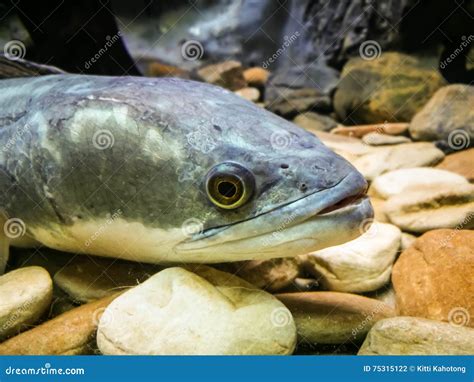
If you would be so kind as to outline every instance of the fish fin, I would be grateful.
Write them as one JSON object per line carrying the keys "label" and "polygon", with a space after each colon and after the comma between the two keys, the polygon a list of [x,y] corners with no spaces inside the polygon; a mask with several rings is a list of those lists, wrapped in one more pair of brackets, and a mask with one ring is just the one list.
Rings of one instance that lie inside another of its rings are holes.
{"label": "fish fin", "polygon": [[9,78],[39,76],[53,74],[62,74],[66,73],[66,72],[56,67],[37,63],[19,58],[15,57],[12,59],[10,59],[4,55],[0,55],[0,78],[4,79]]}

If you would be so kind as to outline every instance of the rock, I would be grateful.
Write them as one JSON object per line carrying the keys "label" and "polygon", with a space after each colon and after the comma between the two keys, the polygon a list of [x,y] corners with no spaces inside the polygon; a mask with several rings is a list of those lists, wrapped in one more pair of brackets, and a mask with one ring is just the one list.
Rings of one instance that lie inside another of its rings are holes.
{"label": "rock", "polygon": [[324,132],[320,131],[313,131],[309,130],[314,134],[327,146],[331,149],[337,153],[350,161],[356,160],[358,158],[364,155],[376,152],[377,149],[365,144],[359,139],[354,138],[346,136],[342,136]]}
{"label": "rock", "polygon": [[469,328],[459,327],[454,327],[449,324],[419,318],[409,317],[395,317],[381,320],[376,323],[369,332],[358,354],[361,355],[470,355],[474,354],[474,330]]}
{"label": "rock", "polygon": [[248,85],[258,87],[263,87],[267,82],[270,75],[269,71],[263,68],[259,67],[254,67],[247,69],[243,72],[243,76]]}
{"label": "rock", "polygon": [[388,283],[388,285],[378,290],[368,294],[367,296],[382,302],[389,306],[393,311],[397,311],[396,297],[395,292],[392,285]]}
{"label": "rock", "polygon": [[467,230],[452,230],[445,229],[427,232],[416,240],[412,246],[402,252],[393,269],[392,279],[397,299],[397,304],[402,315],[417,316],[435,320],[449,322],[455,325],[461,325],[474,327],[474,232]]}
{"label": "rock", "polygon": [[336,86],[338,81],[339,73],[334,69],[320,62],[308,65],[294,66],[280,69],[272,75],[265,90],[265,100],[266,108],[275,113],[291,118],[300,113],[311,110],[330,111],[332,108],[330,95]]}
{"label": "rock", "polygon": [[417,238],[416,236],[404,232],[402,233],[401,242],[401,250],[404,250],[412,246]]}
{"label": "rock", "polygon": [[385,199],[402,193],[409,189],[414,189],[429,186],[434,188],[438,185],[443,186],[452,186],[468,184],[468,181],[463,177],[457,174],[448,171],[432,168],[421,167],[417,168],[408,168],[391,171],[379,176],[375,178],[371,185],[371,193]]}
{"label": "rock", "polygon": [[234,274],[259,288],[267,290],[272,292],[280,290],[290,285],[299,274],[299,265],[296,258],[278,258],[278,259],[246,261],[223,264],[220,268],[222,270]]}
{"label": "rock", "polygon": [[405,143],[409,143],[412,141],[408,137],[402,136],[395,136],[373,132],[365,135],[362,139],[363,142],[369,145],[376,146],[391,145]]}
{"label": "rock", "polygon": [[175,66],[162,63],[155,60],[147,63],[145,67],[146,75],[152,77],[177,77],[186,79],[190,79],[190,73],[187,71]]}
{"label": "rock", "polygon": [[416,143],[409,143],[390,146],[373,148],[373,151],[354,159],[352,163],[364,176],[368,180],[373,180],[378,176],[386,172],[402,168],[409,168],[435,165],[444,158],[443,152],[436,148],[433,144],[425,142],[420,142]]}
{"label": "rock", "polygon": [[319,278],[324,287],[330,290],[346,292],[366,292],[375,290],[381,287],[389,281],[393,262],[397,254],[400,245],[401,231],[393,225],[375,222],[368,228],[370,221],[366,221],[361,226],[362,235],[356,239],[341,245],[327,248],[301,257],[304,269],[315,277]]}
{"label": "rock", "polygon": [[474,86],[459,84],[455,84],[442,87],[436,92],[430,100],[414,117],[410,125],[410,134],[414,139],[431,141],[440,140],[447,141],[452,150],[458,150],[467,148],[474,143]]}
{"label": "rock", "polygon": [[354,294],[333,292],[302,292],[294,293],[279,294],[275,296],[291,311],[294,318],[298,334],[298,341],[300,345],[331,344],[340,344],[349,341],[359,341],[363,339],[368,331],[378,320],[389,317],[394,316],[395,312],[387,305],[379,301]]}
{"label": "rock", "polygon": [[260,97],[260,93],[258,89],[256,88],[250,87],[246,87],[235,91],[235,95],[236,94],[247,100],[251,102],[256,102],[258,101]]}
{"label": "rock", "polygon": [[421,59],[401,53],[388,52],[373,60],[365,60],[361,58],[354,58],[349,60],[343,69],[338,87],[334,97],[334,108],[340,120],[345,124],[380,123],[384,121],[393,122],[409,122],[439,88],[446,83],[437,69],[437,63],[433,60]]}
{"label": "rock", "polygon": [[462,185],[458,184],[453,186],[449,185],[419,186],[413,189],[409,189],[402,193],[394,196],[388,199],[385,205],[384,210],[390,222],[405,231],[417,233],[421,233],[440,228],[461,228],[468,229],[474,226],[474,219],[472,219],[474,212],[474,186],[469,184]]}
{"label": "rock", "polygon": [[329,131],[337,127],[338,123],[330,117],[313,112],[306,112],[296,116],[293,120],[293,124],[294,123],[305,129],[309,131]]}
{"label": "rock", "polygon": [[409,127],[409,123],[379,123],[375,124],[352,126],[341,126],[334,129],[330,132],[335,134],[354,137],[361,138],[368,134],[373,133],[377,133],[381,134],[397,136],[403,134],[407,132]]}
{"label": "rock", "polygon": [[87,256],[82,256],[75,258],[54,275],[54,281],[57,286],[69,295],[72,300],[79,303],[84,303],[93,301],[115,293],[119,290],[137,285],[145,280],[160,269],[156,266],[131,262]]}
{"label": "rock", "polygon": [[296,341],[296,330],[293,319],[287,308],[273,296],[257,288],[236,276],[203,266],[195,266],[191,272],[182,268],[168,268],[153,276],[145,282],[120,296],[108,307],[105,313],[114,318],[109,325],[100,321],[97,338],[99,348],[103,354],[175,354],[179,355],[190,354],[198,355],[213,354],[292,354]]}
{"label": "rock", "polygon": [[474,166],[472,165],[474,162],[474,148],[470,148],[472,149],[463,150],[446,156],[436,167],[437,168],[453,172],[458,174],[464,177],[472,183],[474,180]]}
{"label": "rock", "polygon": [[216,85],[232,90],[237,90],[245,87],[246,83],[243,75],[243,71],[241,63],[234,61],[225,61],[220,63],[208,65],[202,68],[197,71],[198,76],[204,81]]}
{"label": "rock", "polygon": [[[0,344],[0,354],[5,355],[71,355],[94,354],[96,349],[95,338],[98,323],[107,306],[119,295],[116,294],[81,306],[67,312],[30,330],[11,338]],[[102,321],[111,323],[114,317],[104,317]]]}
{"label": "rock", "polygon": [[35,266],[31,266],[15,270],[0,276],[0,340],[17,333],[34,323],[46,312],[50,305],[52,297],[52,281],[49,274],[45,269]]}
{"label": "rock", "polygon": [[386,201],[380,198],[371,196],[370,199],[373,208],[374,214],[374,220],[379,221],[377,222],[385,223],[389,222],[384,210],[386,202]]}

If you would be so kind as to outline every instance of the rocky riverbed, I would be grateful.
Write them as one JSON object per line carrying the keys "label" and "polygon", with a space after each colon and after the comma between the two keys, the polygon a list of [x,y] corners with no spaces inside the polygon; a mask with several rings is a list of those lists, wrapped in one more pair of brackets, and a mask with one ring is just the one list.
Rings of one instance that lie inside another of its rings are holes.
{"label": "rocky riverbed", "polygon": [[[351,162],[370,183],[369,191],[376,217],[360,225],[360,237],[345,244],[296,257],[290,253],[283,259],[229,263],[210,266],[186,264],[168,267],[60,253],[46,248],[14,249],[6,273],[0,277],[0,354],[398,354],[474,354],[474,147],[474,86],[460,84],[448,84],[427,59],[389,51],[374,60],[355,58],[348,61],[341,72],[317,68],[306,78],[308,68],[297,68],[276,74],[261,67],[245,67],[237,61],[227,61],[203,67],[191,72],[152,61],[147,67],[148,74],[155,76],[177,75],[216,84],[289,119],[318,136],[326,145]],[[325,85],[318,89],[314,81]]]}

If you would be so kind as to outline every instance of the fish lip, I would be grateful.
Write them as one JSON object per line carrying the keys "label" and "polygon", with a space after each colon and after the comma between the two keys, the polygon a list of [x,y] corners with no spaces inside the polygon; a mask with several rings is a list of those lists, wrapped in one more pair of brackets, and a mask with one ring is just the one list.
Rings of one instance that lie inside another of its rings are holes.
{"label": "fish lip", "polygon": [[[251,225],[255,222],[267,218],[268,221],[277,216],[277,220],[284,220],[285,216],[290,219],[284,228],[289,228],[300,224],[313,218],[344,213],[349,210],[357,208],[362,202],[369,198],[365,195],[367,188],[367,181],[356,171],[350,173],[333,186],[327,189],[315,191],[312,193],[245,220],[222,226],[210,228],[194,235],[176,246],[176,250],[184,251],[203,248],[237,240],[244,238],[249,238],[264,235],[275,231],[275,224],[269,224],[268,229],[258,229],[250,235],[244,229],[245,235],[239,235],[238,231],[234,238],[226,239],[228,231],[235,231],[247,224]],[[343,201],[345,203],[341,207],[330,210],[332,206],[336,206]],[[278,219],[278,215],[281,215],[282,219]],[[221,241],[218,236],[223,236]],[[321,200],[326,200],[322,204]]]}

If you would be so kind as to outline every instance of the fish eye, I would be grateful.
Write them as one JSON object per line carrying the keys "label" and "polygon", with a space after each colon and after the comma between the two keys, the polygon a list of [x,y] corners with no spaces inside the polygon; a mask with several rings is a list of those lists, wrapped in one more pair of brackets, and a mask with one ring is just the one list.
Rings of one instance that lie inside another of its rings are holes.
{"label": "fish eye", "polygon": [[251,171],[250,171],[240,164],[232,162],[224,162],[213,167],[207,174],[205,184],[207,196],[214,205],[224,209],[235,209],[245,204],[250,199],[254,192],[255,186],[255,178]]}

